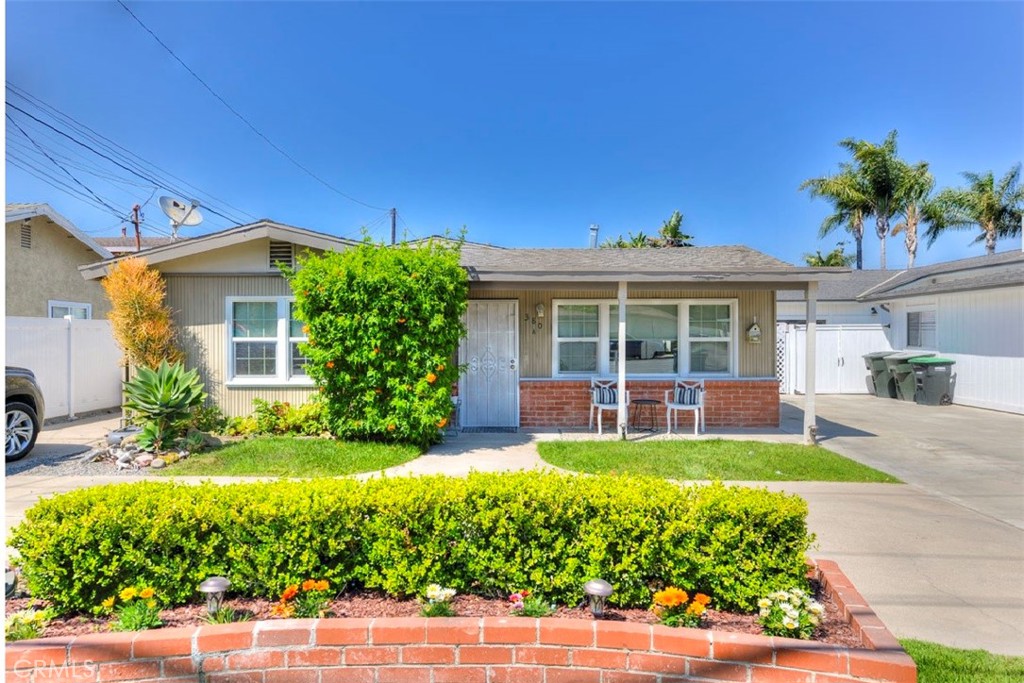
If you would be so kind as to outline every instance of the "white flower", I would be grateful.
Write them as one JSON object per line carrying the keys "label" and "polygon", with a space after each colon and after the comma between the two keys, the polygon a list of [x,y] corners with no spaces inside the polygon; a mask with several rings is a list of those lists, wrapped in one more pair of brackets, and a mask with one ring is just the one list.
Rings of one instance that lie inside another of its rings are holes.
{"label": "white flower", "polygon": [[815,601],[811,601],[807,608],[810,613],[816,615],[821,615],[824,610],[823,606],[819,603]]}
{"label": "white flower", "polygon": [[763,609],[770,608],[772,604],[771,600],[767,598],[763,598],[758,601],[758,607]]}
{"label": "white flower", "polygon": [[782,622],[785,627],[789,629],[797,629],[797,622],[787,616],[783,618]]}
{"label": "white flower", "polygon": [[759,614],[762,618],[766,616],[770,613],[770,609],[768,607],[764,607],[759,610]]}
{"label": "white flower", "polygon": [[436,584],[430,584],[427,588],[425,592],[425,596],[430,600],[434,600],[438,599],[443,589],[440,585]]}
{"label": "white flower", "polygon": [[818,625],[820,621],[819,617],[813,614],[809,614],[811,615],[808,615],[808,620],[810,624],[816,626]]}
{"label": "white flower", "polygon": [[804,597],[806,594],[803,590],[796,588],[790,591],[791,595],[798,597]]}
{"label": "white flower", "polygon": [[452,599],[456,594],[456,589],[446,588],[440,591],[439,600],[446,602]]}

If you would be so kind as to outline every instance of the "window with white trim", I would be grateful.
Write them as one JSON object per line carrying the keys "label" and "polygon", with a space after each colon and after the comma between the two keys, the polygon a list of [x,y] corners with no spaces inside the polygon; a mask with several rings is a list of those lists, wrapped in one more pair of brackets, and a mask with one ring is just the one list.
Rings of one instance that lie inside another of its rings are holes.
{"label": "window with white trim", "polygon": [[[735,376],[738,363],[736,338],[738,302],[734,299],[721,300],[701,299],[697,300],[648,300],[626,303],[626,342],[624,351],[627,374],[635,376]],[[554,376],[607,375],[617,372],[618,355],[618,303],[613,301],[590,301],[556,300],[552,302],[553,314],[552,367]]]}
{"label": "window with white trim", "polygon": [[936,334],[936,309],[923,309],[907,311],[907,347],[914,348],[934,349],[937,345]]}
{"label": "window with white trim", "polygon": [[299,345],[307,341],[303,323],[295,318],[294,299],[290,297],[228,297],[226,304],[226,311],[229,340],[228,359],[228,382],[235,385],[256,384],[310,384],[304,368],[307,359],[300,352]]}
{"label": "window with white trim", "polygon": [[88,303],[83,303],[51,300],[48,303],[48,318],[64,318],[69,316],[75,319],[91,319],[92,305]]}

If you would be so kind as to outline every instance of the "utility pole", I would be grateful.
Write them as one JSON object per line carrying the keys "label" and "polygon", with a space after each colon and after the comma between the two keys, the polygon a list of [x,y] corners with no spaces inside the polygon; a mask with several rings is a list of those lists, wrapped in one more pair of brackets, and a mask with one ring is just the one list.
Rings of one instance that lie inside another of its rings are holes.
{"label": "utility pole", "polygon": [[134,224],[136,241],[136,253],[141,251],[140,217],[139,218],[140,206],[137,204],[133,206],[131,222]]}
{"label": "utility pole", "polygon": [[391,245],[394,245],[396,242],[396,227],[397,209],[395,208],[390,209],[391,225]]}

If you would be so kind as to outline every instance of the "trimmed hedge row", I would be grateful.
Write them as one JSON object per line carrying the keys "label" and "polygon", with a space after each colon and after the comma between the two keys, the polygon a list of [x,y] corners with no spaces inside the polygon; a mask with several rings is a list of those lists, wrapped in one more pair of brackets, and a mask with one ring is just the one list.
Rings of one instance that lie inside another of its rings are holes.
{"label": "trimmed hedge row", "polygon": [[563,604],[579,603],[584,580],[602,576],[615,585],[612,605],[647,607],[653,590],[670,584],[712,595],[716,607],[753,610],[758,597],[805,583],[805,553],[813,539],[806,530],[807,504],[798,496],[717,484],[682,488],[659,479],[618,476],[571,476],[531,472],[511,474],[475,474],[466,478],[424,477],[359,481],[336,479],[224,485],[145,482],[82,489],[38,502],[10,538],[33,596],[50,600],[61,612],[88,611],[125,585],[150,585],[176,605],[197,600],[196,586],[209,575],[226,575],[239,595],[274,597],[287,585],[306,578],[328,579],[335,586],[361,586],[400,596],[419,594],[429,582],[484,595],[504,594],[523,587]]}

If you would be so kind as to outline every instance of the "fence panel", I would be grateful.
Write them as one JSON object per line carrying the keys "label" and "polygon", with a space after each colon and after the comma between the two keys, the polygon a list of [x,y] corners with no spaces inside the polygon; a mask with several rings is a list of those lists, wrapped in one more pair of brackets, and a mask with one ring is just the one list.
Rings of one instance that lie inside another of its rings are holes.
{"label": "fence panel", "polygon": [[[859,394],[868,393],[868,375],[862,356],[870,352],[892,350],[883,326],[871,324],[837,324],[833,325],[817,325],[816,394]],[[780,373],[788,379],[785,393],[805,393],[805,375],[806,325],[788,324],[785,331],[786,345],[785,361],[787,367]]]}
{"label": "fence panel", "polygon": [[46,403],[46,418],[73,416],[77,413],[120,406],[122,369],[119,363],[121,352],[114,341],[109,321],[101,320],[74,320],[20,317],[6,317],[6,365],[26,367],[35,373]]}

